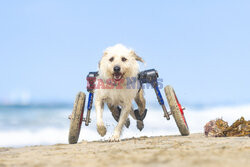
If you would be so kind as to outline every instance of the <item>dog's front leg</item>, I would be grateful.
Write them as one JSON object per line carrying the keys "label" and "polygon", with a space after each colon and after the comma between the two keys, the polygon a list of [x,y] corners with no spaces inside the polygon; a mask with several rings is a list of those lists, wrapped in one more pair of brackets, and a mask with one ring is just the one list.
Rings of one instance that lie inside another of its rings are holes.
{"label": "dog's front leg", "polygon": [[115,128],[114,132],[112,136],[109,140],[111,142],[115,142],[120,141],[120,137],[122,129],[127,119],[131,109],[132,105],[133,104],[128,105],[127,103],[126,106],[122,107],[122,109],[118,123],[116,127]]}
{"label": "dog's front leg", "polygon": [[96,99],[95,104],[96,111],[97,125],[97,129],[98,133],[102,136],[105,136],[106,132],[106,128],[103,121],[103,116],[104,104],[102,100],[100,99]]}

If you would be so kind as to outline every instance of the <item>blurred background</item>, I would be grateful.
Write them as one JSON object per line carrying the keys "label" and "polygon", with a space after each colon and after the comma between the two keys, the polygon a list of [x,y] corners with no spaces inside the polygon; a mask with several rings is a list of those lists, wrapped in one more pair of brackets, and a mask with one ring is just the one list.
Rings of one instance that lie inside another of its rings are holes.
{"label": "blurred background", "polygon": [[[80,91],[86,92],[86,75],[91,71],[97,71],[97,65],[104,49],[117,43],[121,43],[135,50],[139,56],[143,57],[147,65],[141,64],[141,70],[153,68],[158,70],[164,85],[172,85],[175,89],[180,101],[187,109],[185,113],[192,133],[202,132],[204,124],[211,119],[221,117],[231,123],[243,115],[246,119],[250,119],[250,80],[249,76],[250,68],[250,24],[249,20],[250,12],[250,1],[240,1],[226,0],[218,1],[214,0],[208,1],[147,1],[137,0],[117,1],[113,0],[99,1],[94,0],[90,1],[39,0],[35,1],[27,0],[23,1],[11,0],[0,2],[0,139],[0,147],[48,144],[67,143],[67,139],[69,124],[68,116],[72,111],[75,95]],[[147,107],[149,111],[145,121],[145,128],[141,133],[136,129],[133,121],[130,130],[124,129],[123,138],[128,137],[146,135],[159,135],[180,134],[173,120],[167,121],[162,117],[163,113],[152,90],[146,90]],[[90,127],[83,127],[80,139],[89,140],[102,140],[108,138],[116,124],[107,108],[104,114],[109,133],[103,138],[99,137],[95,129],[95,111],[91,112],[92,122]]]}

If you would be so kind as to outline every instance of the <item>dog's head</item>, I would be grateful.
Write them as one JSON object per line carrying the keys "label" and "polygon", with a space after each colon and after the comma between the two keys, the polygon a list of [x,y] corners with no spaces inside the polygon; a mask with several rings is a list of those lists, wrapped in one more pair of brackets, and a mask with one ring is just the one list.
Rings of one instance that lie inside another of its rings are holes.
{"label": "dog's head", "polygon": [[99,63],[99,72],[100,76],[104,79],[114,79],[115,81],[119,81],[128,77],[136,77],[139,71],[139,66],[137,61],[144,62],[144,60],[136,54],[134,50],[129,49],[124,46],[120,44],[117,44],[117,45],[110,47],[105,50],[102,58],[100,62]]}

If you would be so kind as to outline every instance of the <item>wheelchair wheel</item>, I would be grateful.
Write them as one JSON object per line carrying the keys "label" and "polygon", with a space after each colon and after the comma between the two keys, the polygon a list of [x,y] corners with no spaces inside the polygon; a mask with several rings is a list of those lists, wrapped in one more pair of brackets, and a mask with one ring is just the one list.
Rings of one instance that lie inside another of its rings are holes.
{"label": "wheelchair wheel", "polygon": [[179,102],[174,90],[170,85],[169,85],[164,88],[168,103],[170,107],[170,109],[172,113],[179,130],[182,136],[186,136],[189,135],[189,130],[184,114],[183,109],[180,103]]}
{"label": "wheelchair wheel", "polygon": [[71,117],[71,121],[70,125],[69,134],[68,138],[69,144],[73,144],[77,143],[79,136],[81,128],[81,124],[82,124],[84,110],[85,102],[86,95],[82,92],[79,92],[76,97],[75,101],[74,106]]}

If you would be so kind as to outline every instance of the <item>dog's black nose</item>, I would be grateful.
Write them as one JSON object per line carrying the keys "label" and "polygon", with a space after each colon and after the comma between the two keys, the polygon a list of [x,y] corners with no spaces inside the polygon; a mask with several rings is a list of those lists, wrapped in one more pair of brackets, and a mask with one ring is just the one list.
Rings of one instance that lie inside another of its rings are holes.
{"label": "dog's black nose", "polygon": [[115,66],[113,70],[115,71],[113,72],[120,72],[120,66]]}

